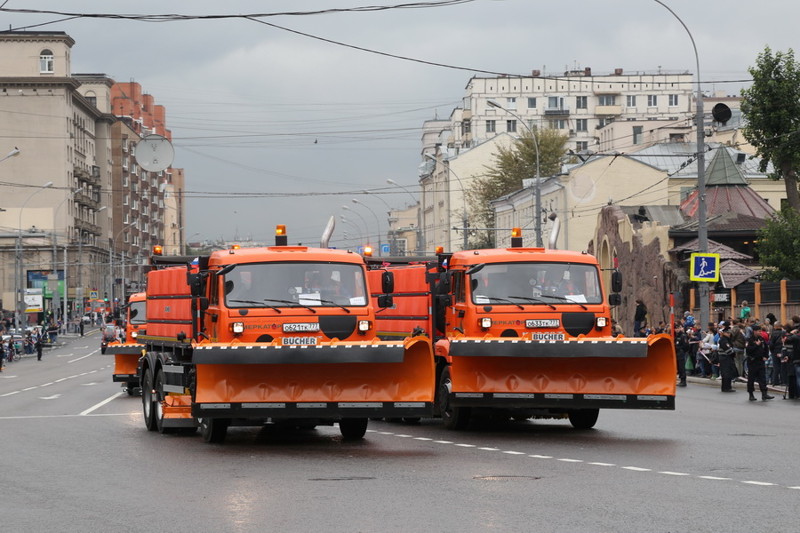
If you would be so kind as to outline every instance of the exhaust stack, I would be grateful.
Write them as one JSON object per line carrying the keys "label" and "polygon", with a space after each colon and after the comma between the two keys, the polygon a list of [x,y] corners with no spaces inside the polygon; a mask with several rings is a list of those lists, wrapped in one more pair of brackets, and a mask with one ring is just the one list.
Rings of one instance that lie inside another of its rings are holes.
{"label": "exhaust stack", "polygon": [[322,234],[320,244],[320,248],[329,248],[329,242],[335,228],[335,217],[331,216]]}
{"label": "exhaust stack", "polygon": [[547,218],[553,222],[553,224],[548,241],[548,249],[556,249],[556,245],[560,230],[560,220],[554,211]]}

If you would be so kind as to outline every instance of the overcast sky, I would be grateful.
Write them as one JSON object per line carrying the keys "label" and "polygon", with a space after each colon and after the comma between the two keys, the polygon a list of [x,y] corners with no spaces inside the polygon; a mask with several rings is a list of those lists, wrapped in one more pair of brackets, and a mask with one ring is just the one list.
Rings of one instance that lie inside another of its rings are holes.
{"label": "overcast sky", "polygon": [[[429,8],[442,0],[418,3],[424,8],[273,16],[251,20],[240,18],[152,22],[9,12],[16,9],[47,10],[87,14],[164,15],[233,15],[312,11],[402,4],[383,0],[275,1],[141,1],[136,2],[1,0],[3,28],[66,32],[77,42],[72,50],[72,73],[104,73],[118,81],[136,81],[166,109],[176,153],[174,167],[185,168],[188,204],[186,236],[191,240],[249,238],[271,242],[275,224],[287,224],[290,241],[316,245],[330,215],[337,216],[336,239],[357,232],[352,224],[340,222],[342,212],[360,226],[387,232],[386,206],[402,207],[412,198],[385,182],[389,178],[417,190],[423,120],[446,117],[458,106],[470,77],[480,73],[422,63],[430,62],[472,69],[526,75],[533,69],[559,75],[566,69],[591,67],[595,74],[611,73],[615,67],[630,71],[696,71],[695,57],[688,34],[673,15],[655,0],[472,0]],[[737,94],[763,47],[784,51],[795,45],[800,3],[792,1],[663,0],[688,26],[698,47],[703,88]],[[346,47],[329,41],[420,60],[408,61]],[[382,192],[380,196],[361,193],[364,188]],[[226,193],[247,194],[238,198],[222,198]],[[355,197],[376,213],[351,202]]]}

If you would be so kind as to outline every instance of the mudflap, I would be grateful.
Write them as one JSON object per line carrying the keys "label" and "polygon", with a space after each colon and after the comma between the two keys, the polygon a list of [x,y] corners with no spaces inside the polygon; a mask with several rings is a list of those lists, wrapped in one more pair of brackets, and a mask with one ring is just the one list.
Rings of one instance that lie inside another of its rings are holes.
{"label": "mudflap", "polygon": [[435,386],[435,370],[431,342],[426,336],[406,338],[403,342],[335,342],[305,347],[285,347],[274,345],[208,345],[196,348],[193,355],[196,379],[193,415],[199,417],[242,419],[264,418],[279,419],[306,419],[311,418],[334,419],[361,417],[432,417]]}
{"label": "mudflap", "polygon": [[198,427],[198,420],[193,416],[191,407],[192,407],[191,397],[187,395],[168,394],[162,402],[161,407],[163,411],[163,418],[162,425],[166,428],[189,428]]}
{"label": "mudflap", "polygon": [[492,339],[460,338],[450,342],[448,352],[451,368],[452,390],[450,398],[452,405],[480,407],[567,409],[600,408],[659,409],[673,410],[676,390],[676,361],[673,342],[670,336],[663,334],[642,338],[580,338],[564,341],[528,341],[520,339]]}

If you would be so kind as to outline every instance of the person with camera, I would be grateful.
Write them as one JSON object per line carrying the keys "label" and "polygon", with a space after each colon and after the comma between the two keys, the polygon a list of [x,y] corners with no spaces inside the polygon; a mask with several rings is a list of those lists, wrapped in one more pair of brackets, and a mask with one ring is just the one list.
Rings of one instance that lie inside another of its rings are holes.
{"label": "person with camera", "polygon": [[718,351],[719,361],[719,369],[721,380],[721,392],[737,392],[733,387],[733,381],[737,375],[735,363],[735,353],[732,344],[731,336],[732,336],[730,322],[724,321],[720,322],[719,331]]}
{"label": "person with camera", "polygon": [[760,332],[760,328],[748,340],[745,348],[748,370],[747,389],[750,401],[757,400],[754,394],[755,388],[755,382],[758,382],[762,397],[762,401],[772,400],[774,397],[768,394],[765,363],[769,355],[764,339]]}

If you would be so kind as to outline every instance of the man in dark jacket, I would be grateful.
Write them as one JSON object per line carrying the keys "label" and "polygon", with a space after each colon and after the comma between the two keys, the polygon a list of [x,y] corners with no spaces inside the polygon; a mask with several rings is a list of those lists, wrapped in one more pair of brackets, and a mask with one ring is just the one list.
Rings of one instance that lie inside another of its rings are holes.
{"label": "man in dark jacket", "polygon": [[634,325],[633,332],[634,336],[641,336],[640,331],[646,324],[647,308],[641,299],[637,299],[634,317]]}
{"label": "man in dark jacket", "polygon": [[754,385],[756,381],[759,383],[759,388],[761,392],[763,401],[775,398],[768,394],[765,370],[765,364],[768,354],[763,338],[760,334],[760,329],[757,325],[758,330],[754,331],[754,335],[749,339],[745,348],[748,368],[748,374],[747,389],[750,401],[755,401],[754,390]]}
{"label": "man in dark jacket", "polygon": [[677,369],[679,380],[678,386],[683,387],[687,386],[686,375],[686,358],[691,348],[688,338],[681,323],[676,323],[674,332],[675,346],[677,362]]}
{"label": "man in dark jacket", "polygon": [[719,332],[719,341],[718,346],[719,364],[721,379],[721,392],[735,392],[732,383],[736,376],[736,372],[734,351],[731,342],[731,328],[728,322],[724,321],[720,323]]}

